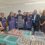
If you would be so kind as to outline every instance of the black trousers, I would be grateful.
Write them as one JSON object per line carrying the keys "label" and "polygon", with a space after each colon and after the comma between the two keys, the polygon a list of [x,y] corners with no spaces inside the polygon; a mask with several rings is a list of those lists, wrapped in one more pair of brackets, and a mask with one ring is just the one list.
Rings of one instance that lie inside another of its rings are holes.
{"label": "black trousers", "polygon": [[37,31],[39,31],[40,27],[40,25],[33,24],[34,32]]}

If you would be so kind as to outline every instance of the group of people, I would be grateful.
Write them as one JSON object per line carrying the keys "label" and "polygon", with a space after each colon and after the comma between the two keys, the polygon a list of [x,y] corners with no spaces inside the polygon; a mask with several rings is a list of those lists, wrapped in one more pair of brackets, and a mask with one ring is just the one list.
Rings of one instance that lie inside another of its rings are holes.
{"label": "group of people", "polygon": [[7,18],[7,20],[5,16],[4,18],[4,13],[0,13],[0,29],[1,31],[5,31],[7,28],[8,26],[8,30],[12,30],[19,29],[20,31],[20,29],[24,30],[28,30],[31,31],[33,27],[33,31],[36,32],[34,31],[39,31],[39,30],[45,33],[45,10],[43,10],[43,12],[41,16],[39,16],[41,15],[37,13],[37,10],[34,10],[33,13],[25,12],[22,14],[21,15],[21,10],[18,10],[18,14],[11,12],[10,13]]}

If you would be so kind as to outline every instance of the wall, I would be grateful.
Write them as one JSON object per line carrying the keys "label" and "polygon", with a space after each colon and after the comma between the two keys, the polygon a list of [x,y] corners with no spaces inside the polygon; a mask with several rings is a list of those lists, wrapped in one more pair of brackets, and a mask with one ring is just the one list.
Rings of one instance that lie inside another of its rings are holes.
{"label": "wall", "polygon": [[45,3],[41,3],[37,2],[39,3],[35,2],[37,3],[27,3],[21,4],[23,3],[11,5],[1,6],[0,8],[0,12],[4,12],[6,17],[8,16],[11,11],[16,12],[16,14],[19,9],[23,11],[21,12],[27,11],[31,12],[30,11],[32,12],[35,8],[36,9],[39,11],[43,11],[41,10],[45,9]]}

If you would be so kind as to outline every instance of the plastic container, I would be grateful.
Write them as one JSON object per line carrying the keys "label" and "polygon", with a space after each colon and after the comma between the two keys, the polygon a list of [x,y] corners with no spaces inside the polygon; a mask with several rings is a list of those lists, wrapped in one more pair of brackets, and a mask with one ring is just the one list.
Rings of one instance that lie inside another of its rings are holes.
{"label": "plastic container", "polygon": [[32,35],[32,32],[30,31],[24,31],[24,33],[22,34],[27,35]]}
{"label": "plastic container", "polygon": [[32,32],[30,31],[24,31],[23,34],[24,37],[28,39],[30,39],[30,38],[32,34]]}
{"label": "plastic container", "polygon": [[0,38],[3,39],[8,35],[2,34],[0,34]]}
{"label": "plastic container", "polygon": [[6,40],[6,45],[17,45],[18,41],[17,43],[18,37],[13,36],[9,36]]}
{"label": "plastic container", "polygon": [[8,35],[2,34],[0,34],[0,44],[4,44],[5,42],[4,38]]}

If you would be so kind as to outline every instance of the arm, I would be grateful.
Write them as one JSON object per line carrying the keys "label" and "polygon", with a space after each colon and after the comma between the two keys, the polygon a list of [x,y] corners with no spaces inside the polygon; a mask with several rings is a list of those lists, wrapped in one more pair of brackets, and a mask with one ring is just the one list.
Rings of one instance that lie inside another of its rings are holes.
{"label": "arm", "polygon": [[43,26],[43,16],[41,16],[40,21],[40,26]]}
{"label": "arm", "polygon": [[0,27],[2,27],[2,23],[0,21]]}
{"label": "arm", "polygon": [[45,24],[45,20],[44,22],[40,25],[44,25]]}
{"label": "arm", "polygon": [[0,23],[0,30],[3,30],[4,29],[1,22]]}
{"label": "arm", "polygon": [[45,24],[45,20],[44,22],[39,25],[43,26]]}

